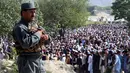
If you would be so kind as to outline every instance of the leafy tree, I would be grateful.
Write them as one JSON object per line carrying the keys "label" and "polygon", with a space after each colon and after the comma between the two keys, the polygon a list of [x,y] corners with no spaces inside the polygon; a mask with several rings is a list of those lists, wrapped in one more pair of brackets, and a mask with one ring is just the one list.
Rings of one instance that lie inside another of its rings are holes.
{"label": "leafy tree", "polygon": [[20,7],[19,9],[20,5],[19,7],[20,4],[21,3],[16,0],[0,0],[0,17],[1,15],[0,20],[0,32],[1,36],[3,33],[4,35],[8,33],[8,32],[12,30],[12,27],[14,23],[15,23],[18,18],[19,20],[20,11],[19,13],[20,9],[19,11]]}
{"label": "leafy tree", "polygon": [[111,6],[107,6],[103,8],[106,10],[111,10]]}
{"label": "leafy tree", "polygon": [[130,0],[115,0],[115,2],[114,2],[112,7],[113,11],[113,13],[111,14],[115,15],[115,19],[120,19],[124,18],[126,20],[130,22],[130,7],[129,9],[130,5]]}
{"label": "leafy tree", "polygon": [[[0,35],[3,35],[10,34],[10,32],[11,32],[14,25],[14,24],[20,20],[20,13],[21,9],[20,11],[21,3],[24,1],[22,0],[0,0],[0,17],[1,15],[0,20]],[[37,13],[37,18],[40,24],[44,23],[43,22],[42,16],[43,16],[39,8],[38,4],[36,4],[37,8],[38,8]]]}
{"label": "leafy tree", "polygon": [[88,10],[91,14],[92,15],[94,15],[94,11],[97,6],[90,6],[89,5]]}
{"label": "leafy tree", "polygon": [[54,28],[63,27],[77,27],[82,25],[86,22],[87,18],[87,17],[89,14],[86,7],[87,0],[40,0],[39,2],[41,12],[42,10],[43,15],[44,23],[49,26]]}

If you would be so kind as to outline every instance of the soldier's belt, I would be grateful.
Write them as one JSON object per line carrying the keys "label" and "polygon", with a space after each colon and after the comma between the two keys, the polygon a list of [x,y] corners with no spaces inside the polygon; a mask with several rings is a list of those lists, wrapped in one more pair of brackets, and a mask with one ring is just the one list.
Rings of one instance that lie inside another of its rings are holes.
{"label": "soldier's belt", "polygon": [[34,48],[29,48],[31,49],[24,49],[23,52],[39,52],[43,50],[39,48],[36,49]]}
{"label": "soldier's belt", "polygon": [[27,52],[41,52],[43,48],[44,50],[45,48],[45,46],[41,44],[38,44],[34,46],[29,48],[23,48],[20,46],[16,46],[17,51],[18,53]]}
{"label": "soldier's belt", "polygon": [[28,49],[23,49],[24,52],[38,52],[42,51],[43,48],[45,48],[45,46],[40,44],[38,44]]}
{"label": "soldier's belt", "polygon": [[45,46],[43,45],[41,46],[37,45],[28,49],[23,49],[23,52],[39,52],[43,50],[41,49],[45,49]]}

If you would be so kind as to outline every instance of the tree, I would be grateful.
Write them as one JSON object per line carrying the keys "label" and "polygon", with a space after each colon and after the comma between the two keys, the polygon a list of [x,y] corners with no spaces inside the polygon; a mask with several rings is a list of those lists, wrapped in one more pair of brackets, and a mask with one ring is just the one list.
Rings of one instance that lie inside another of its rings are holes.
{"label": "tree", "polygon": [[94,11],[97,6],[90,6],[89,5],[88,10],[91,14],[92,15],[94,15]]}
{"label": "tree", "polygon": [[20,8],[19,7],[20,3],[16,0],[0,0],[0,17],[1,15],[0,20],[0,32],[1,36],[3,33],[4,35],[8,33],[10,31],[11,31],[13,25],[19,17],[19,12],[20,14],[19,10]]}
{"label": "tree", "polygon": [[[0,17],[1,15],[0,20],[0,35],[5,35],[9,34],[12,30],[13,27],[16,22],[18,22],[19,19],[20,21],[20,10],[21,12],[20,7],[23,0],[0,0]],[[39,20],[40,24],[44,22],[43,21],[42,16],[43,16],[40,10],[38,9],[40,8],[38,8],[37,15],[37,19]],[[38,5],[37,3],[37,7],[38,7],[40,7]]]}
{"label": "tree", "polygon": [[52,27],[56,28],[60,26],[58,26],[59,23],[61,27],[77,27],[83,25],[86,21],[89,14],[86,7],[87,0],[40,0],[39,2],[40,8],[43,14],[44,24],[49,25],[52,29]]}
{"label": "tree", "polygon": [[115,0],[114,4],[113,2],[112,10],[113,8],[113,13],[111,14],[115,15],[115,20],[124,18],[126,20],[129,22],[130,22],[130,7],[129,9],[130,5],[130,0]]}

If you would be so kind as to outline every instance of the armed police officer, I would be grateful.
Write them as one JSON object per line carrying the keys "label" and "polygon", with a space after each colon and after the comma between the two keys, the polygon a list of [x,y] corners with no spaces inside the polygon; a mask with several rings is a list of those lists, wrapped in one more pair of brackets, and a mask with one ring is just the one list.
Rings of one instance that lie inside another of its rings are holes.
{"label": "armed police officer", "polygon": [[32,3],[23,3],[21,6],[21,20],[17,23],[15,25],[13,29],[13,37],[15,41],[15,46],[19,56],[18,57],[18,61],[17,61],[19,73],[46,73],[43,67],[42,59],[41,58],[42,54],[41,52],[43,48],[44,50],[43,43],[41,45],[41,42],[47,41],[49,38],[47,34],[42,34],[44,33],[44,29],[43,31],[42,28],[38,26],[39,27],[31,27],[32,28],[30,31],[30,25],[28,24],[31,24],[34,20],[35,22],[36,9],[34,4]]}

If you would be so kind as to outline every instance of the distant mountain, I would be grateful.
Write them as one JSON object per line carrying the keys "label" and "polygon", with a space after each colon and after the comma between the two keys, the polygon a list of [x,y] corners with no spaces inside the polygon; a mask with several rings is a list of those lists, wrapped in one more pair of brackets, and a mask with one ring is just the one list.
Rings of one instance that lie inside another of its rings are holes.
{"label": "distant mountain", "polygon": [[90,6],[89,5],[88,10],[91,14],[91,15],[95,15],[101,12],[108,13],[106,14],[111,14],[112,12],[111,6],[102,7],[100,6]]}
{"label": "distant mountain", "polygon": [[114,0],[89,0],[89,4],[92,5],[102,6],[103,7],[108,6],[112,6],[112,2],[116,1]]}

